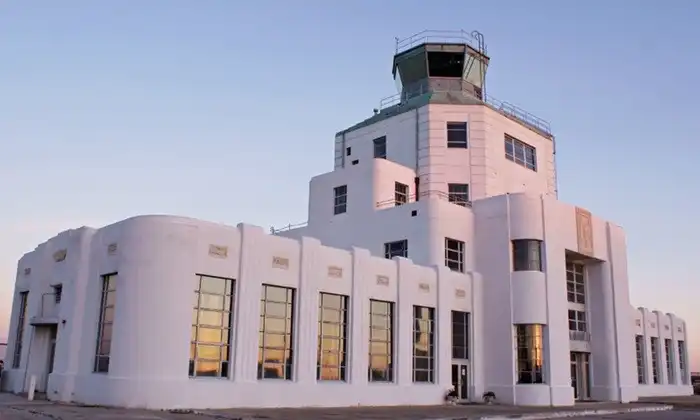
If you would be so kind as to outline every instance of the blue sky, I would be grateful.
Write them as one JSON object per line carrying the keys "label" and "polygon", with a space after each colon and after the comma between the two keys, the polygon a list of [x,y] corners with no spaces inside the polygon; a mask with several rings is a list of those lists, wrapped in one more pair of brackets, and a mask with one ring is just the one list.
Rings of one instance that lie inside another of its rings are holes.
{"label": "blue sky", "polygon": [[[17,258],[60,230],[85,224],[97,226],[140,213],[173,213],[232,224],[242,221],[267,226],[306,220],[308,178],[332,169],[334,133],[370,115],[381,98],[396,93],[390,71],[395,36],[407,36],[424,29],[477,29],[484,34],[492,60],[488,76],[489,93],[550,121],[557,137],[560,198],[621,224],[627,231],[633,304],[675,312],[691,322],[694,369],[700,371],[700,328],[696,307],[700,289],[696,266],[700,228],[696,215],[700,185],[695,162],[700,153],[698,112],[700,47],[694,26],[700,13],[700,1],[502,1],[328,0],[270,1],[181,0],[63,1],[7,0],[0,8],[0,314],[9,313]],[[0,315],[0,338],[5,335],[7,321]]]}

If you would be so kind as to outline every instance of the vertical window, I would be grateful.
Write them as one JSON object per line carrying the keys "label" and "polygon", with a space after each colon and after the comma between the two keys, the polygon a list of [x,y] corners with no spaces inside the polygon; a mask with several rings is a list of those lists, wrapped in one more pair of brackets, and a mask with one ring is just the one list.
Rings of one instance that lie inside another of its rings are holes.
{"label": "vertical window", "polygon": [[688,385],[688,377],[686,369],[687,369],[686,357],[686,353],[685,342],[679,339],[678,344],[678,357],[679,367],[681,378],[680,384]]}
{"label": "vertical window", "polygon": [[19,292],[19,309],[14,348],[12,368],[16,369],[20,367],[23,343],[23,336],[26,319],[28,296],[28,292]]}
{"label": "vertical window", "polygon": [[409,193],[409,189],[408,185],[397,182],[395,182],[395,205],[397,206],[408,203]]}
{"label": "vertical window", "polygon": [[567,262],[566,266],[567,274],[566,272],[567,280],[567,300],[574,303],[585,304],[585,296],[584,271],[584,264]]}
{"label": "vertical window", "polygon": [[653,383],[656,384],[660,383],[659,367],[658,352],[658,337],[651,337],[651,349],[652,367]]}
{"label": "vertical window", "polygon": [[467,122],[447,122],[447,148],[468,148]]}
{"label": "vertical window", "polygon": [[583,332],[587,332],[586,315],[584,311],[568,310],[569,322],[569,330],[572,331]]}
{"label": "vertical window", "polygon": [[454,271],[460,272],[464,272],[464,248],[465,242],[449,238],[445,238],[445,265]]}
{"label": "vertical window", "polygon": [[519,239],[512,241],[513,263],[513,271],[543,271],[542,266],[542,241],[531,239]]}
{"label": "vertical window", "polygon": [[317,379],[326,380],[345,381],[347,372],[347,332],[348,296],[325,293],[320,293],[319,302],[318,351],[317,358]]}
{"label": "vertical window", "polygon": [[54,287],[53,285],[54,293],[54,300],[55,304],[59,304],[61,302],[62,294],[62,285],[55,285]]}
{"label": "vertical window", "polygon": [[420,306],[414,306],[413,323],[413,382],[423,382],[434,383],[435,379],[434,330],[434,309]]}
{"label": "vertical window", "polygon": [[334,188],[334,215],[335,215],[347,212],[347,185],[343,185]]}
{"label": "vertical window", "polygon": [[293,337],[294,289],[290,288],[268,285],[263,285],[262,290],[259,341],[258,368],[258,379],[274,378],[288,380],[292,380],[293,362]]}
{"label": "vertical window", "polygon": [[452,321],[452,358],[459,359],[469,359],[469,313],[458,311],[452,311],[451,315]]}
{"label": "vertical window", "polygon": [[544,365],[543,338],[543,326],[539,324],[520,324],[515,326],[516,334],[516,364],[519,384],[537,384],[544,383],[543,370]]}
{"label": "vertical window", "polygon": [[189,364],[189,377],[229,377],[229,357],[231,342],[231,324],[234,295],[234,280],[230,279],[200,275],[197,278],[197,287],[195,291],[192,324]]}
{"label": "vertical window", "polygon": [[382,136],[373,140],[374,158],[378,158],[385,159],[387,158],[387,153],[386,136]]}
{"label": "vertical window", "polygon": [[346,155],[349,156],[351,155],[351,147],[347,147],[346,150]]}
{"label": "vertical window", "polygon": [[448,186],[448,201],[455,204],[462,206],[466,206],[470,204],[469,195],[469,184],[461,184],[449,183]]}
{"label": "vertical window", "polygon": [[646,384],[646,377],[644,357],[644,337],[640,335],[636,335],[636,350],[637,366],[638,384]]}
{"label": "vertical window", "polygon": [[396,256],[407,258],[408,256],[407,247],[408,249],[407,240],[402,240],[398,241],[390,242],[384,244],[384,250],[385,258],[390,259]]}
{"label": "vertical window", "polygon": [[370,325],[369,360],[369,382],[393,382],[393,331],[394,303],[390,302],[374,300],[370,300]]}
{"label": "vertical window", "polygon": [[672,342],[669,338],[664,340],[665,353],[667,376],[667,384],[671,384],[675,383],[674,373],[673,358],[674,353],[673,350]]}
{"label": "vertical window", "polygon": [[535,148],[505,133],[505,158],[533,171],[537,171],[536,154]]}
{"label": "vertical window", "polygon": [[107,373],[109,370],[109,366],[112,336],[115,306],[116,286],[117,274],[110,274],[102,277],[102,284],[100,310],[97,339],[97,347],[94,364],[94,372]]}

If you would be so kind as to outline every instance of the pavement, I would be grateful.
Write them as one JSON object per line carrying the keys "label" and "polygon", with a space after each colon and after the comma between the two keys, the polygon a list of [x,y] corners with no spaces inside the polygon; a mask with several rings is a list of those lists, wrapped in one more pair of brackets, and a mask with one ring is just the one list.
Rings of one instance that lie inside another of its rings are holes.
{"label": "pavement", "polygon": [[572,407],[563,408],[545,407],[519,407],[500,405],[486,405],[393,407],[312,408],[300,409],[245,409],[209,410],[157,411],[86,406],[58,403],[47,401],[28,401],[22,397],[11,394],[3,393],[0,397],[0,420],[27,420],[31,419],[74,420],[225,420],[308,420],[312,419],[325,420],[435,420],[514,419],[533,420],[572,417],[584,419],[651,420],[700,420],[700,397],[686,397],[673,400],[683,408],[674,410],[672,406],[662,400],[653,400],[630,404],[608,403],[582,403]]}

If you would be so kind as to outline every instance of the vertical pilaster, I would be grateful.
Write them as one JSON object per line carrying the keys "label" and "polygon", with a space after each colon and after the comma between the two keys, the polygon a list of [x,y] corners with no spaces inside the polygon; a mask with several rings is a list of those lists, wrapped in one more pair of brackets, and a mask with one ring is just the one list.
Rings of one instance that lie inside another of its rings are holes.
{"label": "vertical pilaster", "polygon": [[301,248],[299,270],[300,268],[300,283],[297,293],[299,305],[295,324],[297,340],[296,380],[301,384],[313,384],[316,380],[316,375],[318,339],[318,319],[319,285],[325,278],[327,271],[319,263],[319,255],[321,243],[318,239],[307,237],[302,237],[300,243]]}

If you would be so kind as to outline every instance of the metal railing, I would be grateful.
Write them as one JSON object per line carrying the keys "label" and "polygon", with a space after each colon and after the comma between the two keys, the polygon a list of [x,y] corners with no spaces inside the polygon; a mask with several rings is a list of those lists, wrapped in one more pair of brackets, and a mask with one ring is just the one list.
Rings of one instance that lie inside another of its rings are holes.
{"label": "metal railing", "polygon": [[400,104],[414,98],[429,94],[438,93],[448,93],[453,95],[457,95],[461,94],[480,101],[501,114],[542,132],[547,135],[552,136],[551,126],[549,122],[530,113],[510,103],[502,101],[494,97],[484,94],[480,97],[473,95],[469,92],[465,91],[451,90],[442,90],[432,89],[422,84],[417,91],[413,91],[409,94],[401,93],[384,98],[380,100],[379,110]]}
{"label": "metal railing", "polygon": [[463,30],[425,30],[411,36],[401,39],[395,38],[395,54],[405,51],[422,44],[427,43],[451,43],[466,44],[479,51],[485,54],[485,46],[482,47],[483,41],[480,42],[480,36],[483,40],[483,36],[477,31],[468,32]]}
{"label": "metal railing", "polygon": [[569,334],[569,339],[573,341],[583,341],[587,342],[590,341],[590,333],[582,331],[571,331],[570,329]]}
{"label": "metal railing", "polygon": [[[418,199],[435,197],[464,207],[471,207],[471,202],[453,199],[450,199],[450,194],[443,191],[435,190],[428,190],[426,191],[422,191],[418,193]],[[380,201],[375,203],[375,208],[385,208],[398,206],[415,202],[420,200],[416,200],[416,194],[412,194],[407,196],[407,201],[405,202],[396,199],[395,197],[391,199]]]}
{"label": "metal railing", "polygon": [[277,228],[273,226],[270,227],[270,233],[274,235],[283,232],[295,229],[304,227],[308,225],[308,222],[303,222],[295,224],[291,224]]}

